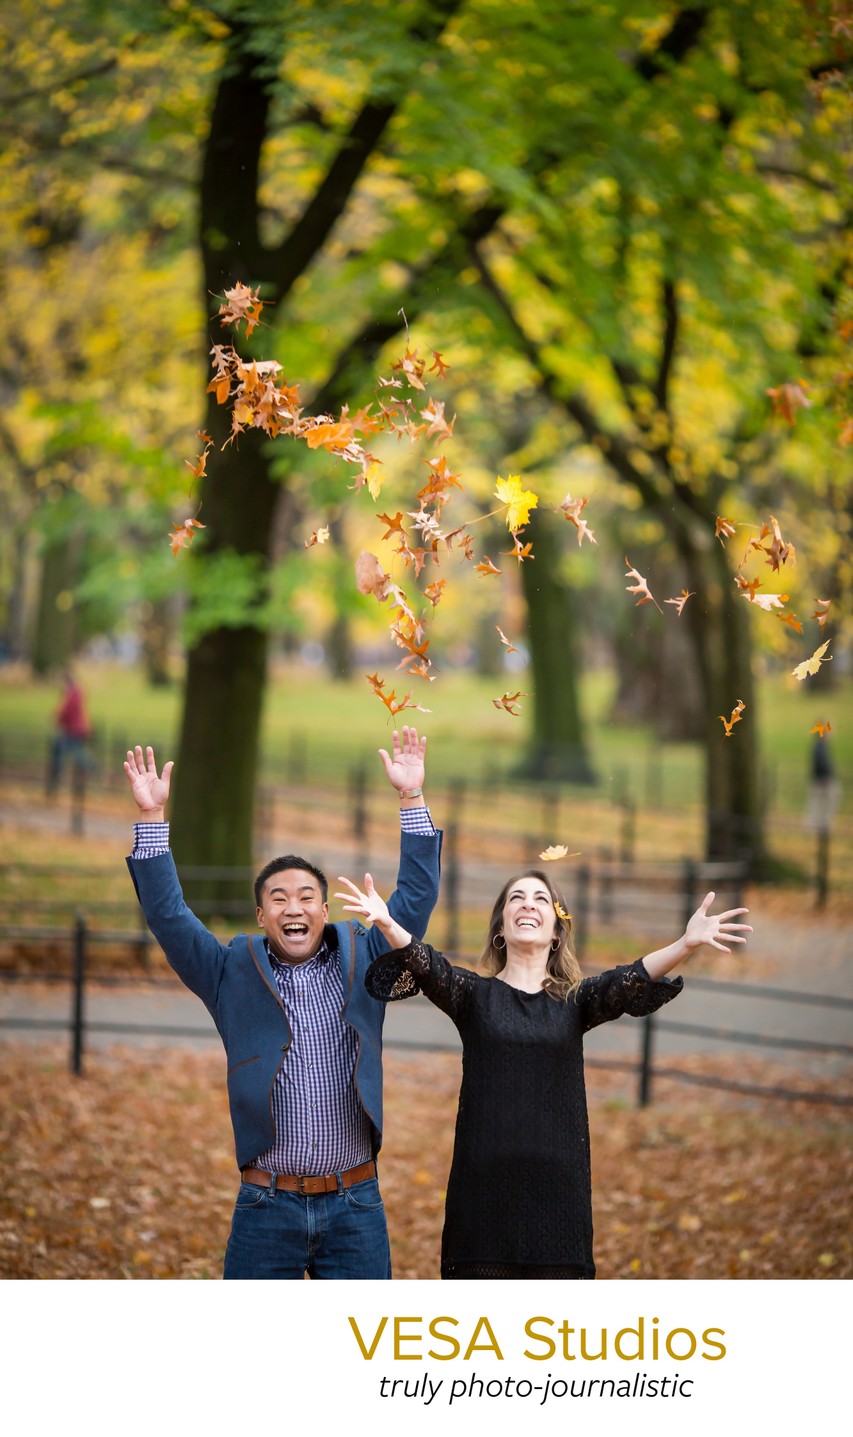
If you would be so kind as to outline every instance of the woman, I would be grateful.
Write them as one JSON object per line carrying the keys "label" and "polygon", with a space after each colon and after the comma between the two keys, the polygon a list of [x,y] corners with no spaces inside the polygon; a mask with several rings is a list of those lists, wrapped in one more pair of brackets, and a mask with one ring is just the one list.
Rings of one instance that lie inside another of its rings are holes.
{"label": "woman", "polygon": [[417,942],[391,918],[368,873],[363,890],[344,878],[349,892],[336,894],[350,911],[377,925],[394,950],[374,960],[365,979],[371,996],[386,1001],[423,993],[454,1020],[463,1041],[463,1072],[442,1242],[441,1275],[451,1279],[593,1278],[591,1185],[582,1042],[585,1031],[627,1013],[638,1017],[652,1013],[680,992],[683,980],[666,978],[670,968],[705,943],[729,953],[724,941],[743,944],[749,925],[731,921],[748,910],[734,909],[713,917],[707,913],[715,894],[709,893],[677,941],[629,965],[583,979],[571,946],[571,921],[558,891],[546,873],[532,869],[506,883],[494,906],[482,962],[490,978],[453,966],[427,943]]}

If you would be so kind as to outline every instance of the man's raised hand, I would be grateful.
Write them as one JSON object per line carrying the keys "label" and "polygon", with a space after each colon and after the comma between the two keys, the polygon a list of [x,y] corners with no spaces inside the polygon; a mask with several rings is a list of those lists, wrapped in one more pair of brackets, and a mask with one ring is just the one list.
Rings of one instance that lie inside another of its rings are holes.
{"label": "man's raised hand", "polygon": [[395,729],[392,736],[393,755],[389,756],[386,750],[380,749],[379,754],[389,780],[395,789],[402,793],[423,787],[425,772],[424,758],[427,741],[426,736],[419,738],[416,729],[402,726],[402,740]]}
{"label": "man's raised hand", "polygon": [[149,821],[161,821],[164,816],[164,807],[169,795],[171,773],[174,766],[172,760],[164,764],[162,774],[158,775],[152,746],[147,746],[144,756],[140,745],[133,750],[129,750],[123,766],[129,782],[132,794],[141,814]]}

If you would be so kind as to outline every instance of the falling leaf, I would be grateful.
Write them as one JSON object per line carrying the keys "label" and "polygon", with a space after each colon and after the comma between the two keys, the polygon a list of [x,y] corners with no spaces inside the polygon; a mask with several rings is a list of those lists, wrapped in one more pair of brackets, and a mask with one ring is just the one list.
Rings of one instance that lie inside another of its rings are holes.
{"label": "falling leaf", "polygon": [[[778,522],[772,514],[767,522],[762,525],[759,535],[750,539],[741,562],[741,567],[754,550],[766,555],[768,563],[774,571],[778,571],[781,565],[790,562],[792,566],[796,564],[796,553],[794,545],[783,540]],[[763,541],[769,538],[770,542],[766,545]]]}
{"label": "falling leaf", "polygon": [[233,288],[224,292],[227,303],[220,306],[218,313],[223,323],[237,323],[242,320],[246,321],[246,334],[250,335],[257,324],[264,305],[254,290],[239,282]]}
{"label": "falling leaf", "polygon": [[499,635],[501,642],[506,648],[508,653],[514,652],[519,653],[518,649],[509,641],[499,626],[495,625],[496,629]]}
{"label": "falling leaf", "polygon": [[412,351],[407,347],[403,359],[391,365],[392,370],[401,372],[411,386],[421,390],[425,387],[422,381],[422,377],[425,369],[425,361],[419,356],[418,351]]}
{"label": "falling leaf", "polygon": [[756,591],[761,585],[761,581],[756,577],[748,582],[741,574],[737,573],[734,576],[734,581],[743,594],[749,598],[754,600]]}
{"label": "falling leaf", "polygon": [[765,391],[772,401],[775,414],[784,418],[789,423],[793,425],[795,421],[797,412],[801,409],[811,407],[811,402],[806,392],[809,386],[806,381],[801,379],[797,382],[786,382],[775,388],[769,388]]}
{"label": "falling leaf", "polygon": [[520,530],[528,523],[530,511],[538,505],[538,496],[531,491],[522,489],[521,476],[512,474],[505,479],[498,477],[494,495],[507,506],[506,518],[507,528],[513,532]]}
{"label": "falling leaf", "polygon": [[500,699],[492,699],[491,701],[496,708],[505,710],[513,716],[518,716],[520,709],[518,706],[518,700],[522,697],[528,697],[532,695],[518,691],[514,694],[504,693]]}
{"label": "falling leaf", "polygon": [[191,543],[195,535],[195,530],[207,527],[195,518],[189,518],[181,523],[175,523],[172,531],[169,535],[173,554],[177,555],[180,550]]}
{"label": "falling leaf", "polygon": [[801,681],[808,675],[816,674],[822,663],[831,661],[832,656],[823,657],[831,640],[827,640],[806,660],[797,665],[792,672],[795,677]]}
{"label": "falling leaf", "polygon": [[428,424],[425,431],[427,439],[437,435],[439,443],[446,438],[452,437],[455,418],[448,422],[445,418],[445,403],[435,400],[431,397],[421,413],[421,417]]}
{"label": "falling leaf", "polygon": [[574,852],[570,854],[566,845],[551,845],[543,851],[538,854],[541,861],[555,861],[565,857],[571,857],[580,856],[580,851]]}
{"label": "falling leaf", "polygon": [[689,597],[695,596],[695,591],[688,592],[682,588],[681,593],[681,597],[677,598],[670,598],[665,600],[664,603],[672,605],[676,607],[678,615],[680,616]]}
{"label": "falling leaf", "polygon": [[396,533],[405,536],[405,530],[402,522],[404,517],[402,512],[398,511],[392,519],[386,512],[378,515],[379,520],[384,524],[389,526],[382,537],[384,541]]}
{"label": "falling leaf", "polygon": [[775,595],[771,594],[765,595],[759,595],[753,592],[748,592],[743,595],[751,600],[758,607],[765,611],[769,612],[783,607],[789,598],[788,594]]}
{"label": "falling leaf", "polygon": [[436,371],[442,380],[451,367],[444,361],[441,353],[433,350],[433,363],[430,367],[430,371]]}
{"label": "falling leaf", "polygon": [[649,590],[646,581],[638,571],[630,566],[630,563],[626,556],[625,561],[627,572],[625,576],[635,579],[635,584],[626,586],[628,592],[639,594],[635,606],[639,606],[651,601],[661,614],[662,611]]}
{"label": "falling leaf", "polygon": [[578,534],[578,543],[580,547],[584,539],[589,539],[593,544],[597,543],[593,531],[589,530],[588,522],[580,517],[583,510],[588,502],[587,498],[574,500],[567,494],[563,501],[555,508],[555,512],[562,512],[565,518],[575,526]]}
{"label": "falling leaf", "polygon": [[413,709],[423,712],[432,712],[413,701],[411,691],[400,700],[397,699],[395,689],[388,694],[384,692],[385,680],[379,678],[378,674],[365,675],[374,692],[388,709],[389,713],[393,716],[407,709]]}
{"label": "falling leaf", "polygon": [[491,560],[486,555],[483,560],[475,566],[475,570],[485,575],[499,575],[502,571],[494,566]]}
{"label": "falling leaf", "polygon": [[820,722],[817,724],[810,730],[810,734],[817,734],[822,739],[829,733],[832,731],[830,722],[824,722],[826,723]]}
{"label": "falling leaf", "polygon": [[735,724],[741,721],[742,716],[745,706],[744,701],[738,700],[729,720],[722,715],[718,716],[725,727],[725,737],[730,737]]}
{"label": "falling leaf", "polygon": [[715,537],[719,538],[722,544],[724,537],[732,536],[736,533],[735,526],[720,515],[716,516],[715,533]]}
{"label": "falling leaf", "polygon": [[804,631],[803,626],[792,612],[789,613],[784,615],[780,614],[776,615],[780,622],[785,623],[801,635]]}
{"label": "falling leaf", "polygon": [[199,478],[206,475],[206,463],[209,452],[212,445],[212,441],[208,440],[205,449],[197,457],[195,463],[188,460],[184,461],[185,465],[190,468],[191,474],[193,478]]}
{"label": "falling leaf", "polygon": [[817,620],[821,632],[823,632],[828,615],[828,610],[833,600],[814,599],[818,607],[812,616]]}
{"label": "falling leaf", "polygon": [[374,594],[382,603],[387,596],[390,577],[384,570],[375,555],[368,551],[362,551],[359,555],[355,565],[356,584],[359,591],[363,594]]}
{"label": "falling leaf", "polygon": [[311,537],[304,542],[304,547],[307,549],[316,545],[322,545],[329,542],[330,534],[328,526],[323,526],[312,532]]}
{"label": "falling leaf", "polygon": [[432,582],[424,588],[424,597],[435,607],[441,598],[448,581],[445,579],[441,579]]}
{"label": "falling leaf", "polygon": [[567,922],[571,924],[573,920],[571,914],[565,911],[556,899],[554,903],[555,912],[560,920]]}
{"label": "falling leaf", "polygon": [[519,564],[523,563],[528,557],[534,557],[532,553],[532,541],[526,544],[522,544],[518,534],[513,532],[512,536],[514,548],[510,551],[504,551],[506,557],[515,557]]}

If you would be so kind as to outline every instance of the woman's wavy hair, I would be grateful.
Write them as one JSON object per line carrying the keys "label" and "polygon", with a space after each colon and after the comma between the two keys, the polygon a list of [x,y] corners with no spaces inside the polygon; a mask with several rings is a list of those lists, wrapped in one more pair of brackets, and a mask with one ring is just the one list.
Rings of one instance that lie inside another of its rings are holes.
{"label": "woman's wavy hair", "polygon": [[[486,943],[480,959],[480,965],[486,972],[495,975],[503,970],[506,959],[505,947],[495,946],[495,938],[502,933],[503,912],[509,892],[523,878],[534,878],[547,889],[555,906],[556,922],[555,936],[559,938],[559,946],[550,952],[547,963],[547,977],[542,987],[555,999],[566,1000],[574,994],[581,981],[580,967],[572,945],[572,921],[560,890],[545,872],[535,869],[527,869],[515,875],[505,883],[496,900],[491,915]],[[567,915],[564,919],[560,915],[560,910]]]}

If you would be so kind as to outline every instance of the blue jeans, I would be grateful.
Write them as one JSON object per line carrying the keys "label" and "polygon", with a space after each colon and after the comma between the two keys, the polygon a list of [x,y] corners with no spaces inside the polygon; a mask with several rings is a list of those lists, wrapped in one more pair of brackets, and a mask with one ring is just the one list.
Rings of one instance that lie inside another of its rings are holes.
{"label": "blue jeans", "polygon": [[235,1206],[223,1273],[225,1279],[304,1279],[306,1273],[313,1279],[391,1279],[390,1251],[384,1208],[376,1177],[325,1194],[307,1195],[241,1183]]}

